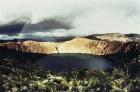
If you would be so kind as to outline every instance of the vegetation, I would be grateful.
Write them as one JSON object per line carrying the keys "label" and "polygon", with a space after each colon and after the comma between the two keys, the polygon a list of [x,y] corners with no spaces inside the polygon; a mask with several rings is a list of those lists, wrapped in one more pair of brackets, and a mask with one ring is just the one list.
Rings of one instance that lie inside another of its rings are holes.
{"label": "vegetation", "polygon": [[87,92],[133,92],[140,91],[140,57],[135,58],[131,61],[125,62],[123,63],[111,70],[101,70],[87,69],[80,71],[76,70],[70,71],[58,71],[60,72],[52,71],[45,71],[42,69],[36,64],[32,62],[29,62],[33,64],[22,62],[21,61],[19,65],[19,59],[8,56],[4,57],[1,57],[0,66],[0,92],[2,91],[9,92],[32,92],[36,91],[43,92],[47,92],[66,91]]}

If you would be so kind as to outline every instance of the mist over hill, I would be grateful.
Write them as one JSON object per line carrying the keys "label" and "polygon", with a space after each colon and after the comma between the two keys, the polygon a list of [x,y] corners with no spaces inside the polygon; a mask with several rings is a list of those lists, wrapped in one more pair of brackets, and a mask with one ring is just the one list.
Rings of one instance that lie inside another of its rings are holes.
{"label": "mist over hill", "polygon": [[[140,22],[139,18],[140,12],[140,2],[136,0],[112,0],[114,1],[109,0],[105,1],[87,0],[82,1],[80,0],[74,1],[76,0],[66,0],[68,1],[63,0],[59,1],[51,0],[41,0],[43,1],[37,0],[36,1],[30,0],[19,1],[17,0],[9,1],[5,0],[1,0],[0,3],[0,33],[4,33],[5,34],[7,32],[11,34],[13,33],[17,33],[21,32],[26,33],[33,33],[34,35],[49,36],[80,36],[84,36],[94,34],[115,33],[120,33],[127,34],[132,33],[139,34],[140,26]],[[21,24],[17,24],[17,23],[21,22],[26,23],[23,28]],[[17,25],[16,25],[12,23],[16,23]],[[11,28],[10,30],[7,28]]]}

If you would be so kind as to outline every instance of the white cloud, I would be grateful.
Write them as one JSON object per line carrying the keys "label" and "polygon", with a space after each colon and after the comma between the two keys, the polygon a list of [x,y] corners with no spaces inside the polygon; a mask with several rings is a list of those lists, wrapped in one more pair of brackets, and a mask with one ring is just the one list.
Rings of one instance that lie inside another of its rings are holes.
{"label": "white cloud", "polygon": [[55,41],[55,38],[52,37],[66,37],[70,34],[66,34],[65,31],[66,30],[60,29],[56,30],[58,31],[52,32],[41,32],[27,33],[21,33],[14,35],[0,34],[0,39],[5,40],[21,39],[33,39],[37,40],[38,38],[38,40],[51,41]]}
{"label": "white cloud", "polygon": [[[51,30],[54,32],[50,33],[46,32],[45,35],[54,35],[58,36],[73,35],[83,35],[99,33],[119,32],[120,33],[139,33],[140,35],[140,1],[138,0],[0,0],[0,24],[5,24],[18,18],[25,16],[31,17],[31,21],[32,23],[36,23],[42,20],[47,19],[59,17],[61,17],[71,22],[74,27],[73,29],[67,30],[63,29],[55,30]],[[66,20],[61,20],[64,21]]]}

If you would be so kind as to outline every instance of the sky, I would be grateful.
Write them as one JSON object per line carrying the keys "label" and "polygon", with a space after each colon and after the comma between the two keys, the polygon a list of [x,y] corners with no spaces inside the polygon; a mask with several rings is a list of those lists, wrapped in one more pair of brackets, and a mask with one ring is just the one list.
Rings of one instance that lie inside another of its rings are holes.
{"label": "sky", "polygon": [[[23,21],[27,23],[30,23],[30,25],[41,25],[40,22],[46,20],[44,21],[54,20],[58,23],[54,23],[50,22],[55,26],[59,24],[64,24],[69,25],[70,29],[66,29],[65,27],[50,28],[52,29],[46,28],[44,30],[45,23],[44,25],[42,30],[42,28],[36,29],[31,29],[31,27],[27,25],[22,29],[20,34],[18,35],[12,36],[12,40],[14,38],[19,38],[26,37],[30,35],[30,37],[34,37],[32,36],[38,37],[59,36],[57,37],[66,36],[76,36],[96,34],[109,33],[135,33],[140,34],[140,1],[138,0],[0,0],[0,25],[5,25],[10,23],[14,21],[15,22],[21,22]],[[6,35],[0,34],[0,38],[8,38],[9,36],[10,35]],[[30,30],[34,30],[31,33]],[[41,26],[36,26],[39,27],[43,27]],[[46,25],[48,25],[49,21]]]}

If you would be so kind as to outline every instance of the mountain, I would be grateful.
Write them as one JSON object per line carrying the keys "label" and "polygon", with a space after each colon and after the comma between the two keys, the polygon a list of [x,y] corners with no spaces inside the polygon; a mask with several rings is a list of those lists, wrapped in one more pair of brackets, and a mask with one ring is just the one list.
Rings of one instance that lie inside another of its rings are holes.
{"label": "mountain", "polygon": [[[45,54],[62,53],[82,53],[98,55],[109,55],[121,53],[129,53],[136,52],[140,50],[140,43],[136,41],[132,40],[127,37],[123,35],[117,34],[103,34],[105,35],[95,36],[94,37],[94,38],[89,38],[91,39],[84,37],[76,37],[70,40],[61,42],[44,42],[34,41],[30,40],[21,42],[10,42],[0,43],[0,47],[4,47],[8,49],[14,49],[18,51],[26,52],[37,53]],[[97,39],[95,39],[96,36]]]}
{"label": "mountain", "polygon": [[0,28],[0,34],[4,34],[13,35],[20,33],[25,24],[26,23],[21,23],[23,22],[19,23],[12,23],[4,25],[1,25]]}
{"label": "mountain", "polygon": [[1,25],[0,26],[0,34],[4,34],[13,35],[20,33],[26,33],[41,32],[50,31],[56,29],[65,29],[67,30],[72,28],[73,27],[69,24],[71,23],[66,23],[59,20],[53,19],[47,19],[49,20],[44,20],[37,23],[32,24],[30,23],[26,23],[25,21],[21,22],[19,22],[13,21],[7,24]]}

